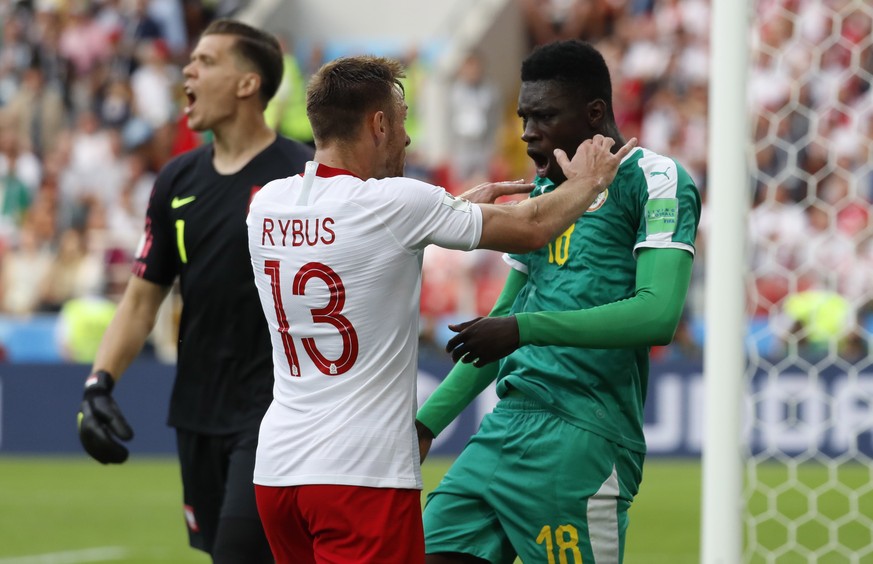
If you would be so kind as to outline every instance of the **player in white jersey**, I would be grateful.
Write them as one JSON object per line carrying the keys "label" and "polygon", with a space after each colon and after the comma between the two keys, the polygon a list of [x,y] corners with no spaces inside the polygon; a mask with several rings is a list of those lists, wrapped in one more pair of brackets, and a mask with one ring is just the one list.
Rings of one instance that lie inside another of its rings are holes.
{"label": "player in white jersey", "polygon": [[404,128],[405,111],[399,62],[373,57],[347,57],[327,64],[315,75],[307,91],[307,107],[316,142],[315,161],[308,163],[304,174],[270,182],[253,198],[248,219],[249,246],[259,296],[271,331],[275,380],[273,401],[261,425],[254,478],[261,517],[277,562],[372,562],[409,564],[424,562],[420,512],[420,451],[414,424],[422,250],[429,244],[464,250],[480,248],[525,252],[542,247],[582,214],[613,177],[621,159],[636,144],[634,139],[613,156],[611,139],[600,137],[581,146],[571,162],[563,152],[558,157],[570,179],[549,195],[513,205],[475,204],[529,188],[521,183],[487,184],[457,200],[440,187],[401,177],[409,139]]}

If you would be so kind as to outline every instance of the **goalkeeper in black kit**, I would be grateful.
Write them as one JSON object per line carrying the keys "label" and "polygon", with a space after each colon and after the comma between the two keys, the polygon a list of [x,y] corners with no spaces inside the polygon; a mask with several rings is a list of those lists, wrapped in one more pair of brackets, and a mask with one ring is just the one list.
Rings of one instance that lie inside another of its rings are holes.
{"label": "goalkeeper in black kit", "polygon": [[265,563],[274,561],[257,513],[252,478],[259,423],[272,399],[272,366],[270,338],[254,282],[247,244],[246,216],[251,198],[266,182],[300,173],[313,151],[301,144],[278,136],[264,123],[263,110],[278,88],[283,70],[281,46],[274,37],[235,20],[215,20],[203,33],[184,71],[189,126],[196,131],[212,130],[214,142],[173,159],[159,174],[149,203],[143,239],[137,252],[132,276],[117,311],[101,343],[91,374],[87,379],[79,417],[79,436],[86,451],[102,464],[125,462],[129,450],[121,443],[134,435],[111,394],[117,380],[140,352],[155,323],[157,311],[178,276],[183,304],[180,326],[177,370],[169,411],[169,424],[175,428],[184,494],[184,511],[191,546],[209,553],[215,563]]}

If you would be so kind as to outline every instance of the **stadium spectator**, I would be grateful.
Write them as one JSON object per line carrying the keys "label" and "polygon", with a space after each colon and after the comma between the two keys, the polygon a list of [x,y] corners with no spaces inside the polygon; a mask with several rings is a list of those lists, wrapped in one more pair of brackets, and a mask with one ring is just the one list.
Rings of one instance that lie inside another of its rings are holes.
{"label": "stadium spectator", "polygon": [[119,34],[126,24],[125,10],[122,4],[122,0],[101,0],[93,11],[93,21],[102,31],[105,36],[116,41]]}
{"label": "stadium spectator", "polygon": [[[417,42],[404,50],[398,58],[404,66],[405,76],[402,80],[408,111],[406,123],[407,131],[411,141],[407,151],[405,176],[435,184],[443,184],[451,192],[455,187],[451,186],[451,179],[446,178],[444,182],[438,181],[434,172],[434,165],[426,156],[428,146],[424,126],[428,118],[427,113],[429,90],[428,78],[432,75],[434,70],[428,57],[421,50]],[[444,163],[438,167],[447,173],[450,167],[449,163]],[[507,178],[507,176],[495,176],[501,178]]]}
{"label": "stadium spectator", "polygon": [[42,164],[35,154],[22,146],[20,137],[15,129],[11,119],[5,119],[0,111],[0,176],[14,176],[26,187],[29,194],[34,195],[40,183],[42,172]]}
{"label": "stadium spectator", "polygon": [[484,62],[479,55],[473,53],[466,57],[450,87],[448,109],[450,124],[453,187],[474,184],[487,180],[490,175],[490,165],[492,161],[501,112],[501,101],[496,87],[486,75]]}
{"label": "stadium spectator", "polygon": [[252,194],[270,180],[298,172],[312,153],[307,147],[276,135],[263,120],[264,108],[277,89],[281,75],[281,50],[275,37],[235,20],[216,20],[205,29],[184,71],[188,122],[192,130],[212,132],[215,141],[172,160],[158,175],[148,208],[143,239],[125,293],[101,343],[86,386],[80,414],[80,438],[86,451],[101,463],[124,463],[129,452],[118,440],[130,440],[132,432],[110,394],[116,382],[139,353],[155,323],[158,310],[176,280],[180,280],[182,301],[177,368],[168,422],[176,430],[184,498],[184,509],[191,546],[210,554],[215,563],[272,562],[271,553],[257,514],[252,477],[258,426],[272,396],[273,377],[268,329],[260,312],[245,240],[245,217]]}
{"label": "stadium spectator", "polygon": [[35,58],[24,72],[20,88],[9,102],[5,109],[17,125],[19,138],[26,149],[43,158],[55,149],[67,124],[67,116],[61,92],[46,81],[39,58]]}
{"label": "stadium spectator", "polygon": [[36,188],[41,173],[39,161],[32,153],[20,151],[17,134],[11,124],[5,123],[0,113],[0,239],[14,235],[24,220],[26,212],[35,196]]}
{"label": "stadium spectator", "polygon": [[790,282],[786,276],[798,266],[800,249],[804,244],[807,231],[807,221],[803,210],[791,200],[790,193],[784,184],[779,184],[770,189],[763,188],[749,213],[748,223],[750,251],[749,263],[754,275],[755,293],[752,297],[755,302],[754,315],[766,315],[768,307],[781,301],[790,290]]}
{"label": "stadium spectator", "polygon": [[59,312],[67,300],[86,296],[99,296],[103,293],[104,281],[103,255],[88,252],[84,232],[70,228],[61,233],[57,250],[47,272],[40,285],[40,301],[37,309],[43,312]]}
{"label": "stadium spectator", "polygon": [[67,14],[68,19],[64,26],[59,39],[59,54],[72,63],[75,75],[79,78],[87,77],[98,66],[109,59],[111,53],[110,44],[104,30],[94,21],[89,12],[87,3],[81,2],[71,2]]}
{"label": "stadium spectator", "polygon": [[180,57],[186,57],[189,46],[183,9],[181,0],[150,0],[147,9],[147,13],[157,24],[161,33],[161,37],[165,42],[171,55],[171,59],[176,60]]}
{"label": "stadium spectator", "polygon": [[157,40],[140,43],[137,51],[140,64],[132,74],[130,80],[133,97],[133,110],[135,115],[142,119],[154,130],[175,121],[177,113],[175,103],[178,86],[182,80],[181,72],[170,60],[170,53],[164,40]]}
{"label": "stadium spectator", "polygon": [[23,17],[11,14],[3,19],[2,30],[2,42],[3,48],[0,52],[0,107],[7,104],[19,87],[23,73],[29,66],[33,57],[33,47],[26,39],[26,24]]}
{"label": "stadium spectator", "polygon": [[858,354],[863,351],[863,346],[858,341],[855,331],[857,324],[855,310],[849,300],[837,292],[826,290],[806,290],[788,295],[780,307],[775,318],[788,328],[780,335],[787,344],[797,347],[799,354],[808,359],[821,359],[834,351],[853,360],[858,360]]}
{"label": "stadium spectator", "polygon": [[400,81],[402,67],[398,61],[367,56],[341,58],[325,65],[309,83],[306,104],[316,142],[315,162],[307,163],[305,174],[270,182],[254,197],[248,218],[249,246],[262,307],[271,329],[275,377],[274,398],[261,425],[254,475],[259,510],[274,554],[278,562],[375,562],[413,564],[424,562],[420,501],[421,477],[414,419],[418,348],[417,313],[422,251],[429,244],[467,250],[478,247],[522,252],[534,250],[576,220],[614,174],[620,160],[633,146],[633,142],[611,154],[612,140],[599,137],[580,146],[571,163],[563,152],[556,157],[570,179],[550,195],[513,206],[483,205],[501,195],[531,188],[523,183],[485,184],[465,194],[470,200],[454,198],[442,188],[402,177],[407,146],[411,143],[404,126],[407,110]]}
{"label": "stadium spectator", "polygon": [[304,71],[291,46],[286,38],[279,38],[283,48],[283,69],[282,81],[276,96],[272,99],[267,107],[265,117],[268,124],[281,134],[288,137],[311,145],[313,140],[311,127],[306,114],[306,84],[308,76]]}
{"label": "stadium spectator", "polygon": [[35,234],[41,245],[48,249],[53,249],[60,232],[73,225],[73,213],[72,206],[62,200],[56,180],[53,176],[47,176],[43,181],[33,201],[27,211],[25,221]]}
{"label": "stadium spectator", "polygon": [[145,156],[139,152],[133,151],[123,156],[123,180],[118,197],[112,202],[107,202],[107,227],[110,233],[109,239],[114,242],[119,250],[126,250],[131,256],[141,235],[142,220],[147,209],[148,202],[156,176],[148,169]]}
{"label": "stadium spectator", "polygon": [[118,132],[101,126],[98,116],[92,110],[85,110],[78,114],[75,128],[71,135],[68,160],[60,179],[60,186],[64,200],[75,206],[74,213],[85,214],[88,206],[95,200],[107,205],[112,203],[117,199],[123,177],[121,154],[122,149]]}
{"label": "stadium spectator", "polygon": [[140,45],[164,38],[164,34],[157,20],[151,16],[148,9],[151,0],[133,0],[132,6],[124,13],[123,26],[117,34],[116,40],[118,44],[121,64],[120,68],[128,75],[133,73],[139,65],[137,58],[137,51]]}
{"label": "stadium spectator", "polygon": [[[557,544],[577,562],[621,562],[628,523],[627,512],[639,488],[646,447],[643,431],[643,409],[648,380],[650,346],[670,343],[679,325],[690,280],[701,201],[692,179],[674,159],[637,148],[624,159],[614,182],[598,196],[583,216],[549,244],[530,253],[506,256],[513,268],[490,316],[451,326],[458,333],[445,346],[457,364],[418,412],[420,439],[427,442],[441,431],[495,378],[499,400],[427,501],[424,519],[428,564],[510,562],[517,556],[526,562],[546,561],[542,550]],[[565,41],[538,47],[522,63],[518,110],[529,155],[537,167],[533,202],[566,178],[552,155],[557,148],[566,151],[596,134],[623,139],[615,123],[609,70],[601,54],[587,42]]]}
{"label": "stadium spectator", "polygon": [[[147,169],[145,156],[138,152],[131,152],[125,156],[123,170],[124,178],[120,193],[114,203],[107,205],[105,212],[105,223],[103,230],[106,288],[104,294],[115,302],[122,296],[130,275],[130,263],[134,256],[134,252],[142,235],[142,219],[146,212],[149,198],[155,181],[155,174]],[[176,358],[174,353],[171,358]]]}
{"label": "stadium spectator", "polygon": [[38,61],[47,85],[60,94],[66,108],[71,107],[73,75],[72,63],[61,54],[60,42],[64,23],[58,10],[54,3],[50,2],[36,2],[30,38],[35,50],[34,61]]}
{"label": "stadium spectator", "polygon": [[15,232],[22,222],[31,202],[31,194],[27,187],[12,170],[0,175],[0,234],[9,234]]}
{"label": "stadium spectator", "polygon": [[2,309],[4,313],[23,316],[35,313],[40,303],[42,283],[49,270],[52,260],[52,254],[44,241],[40,240],[39,234],[29,223],[25,223],[17,233],[17,239],[4,254],[0,266],[0,296],[2,296]]}
{"label": "stadium spectator", "polygon": [[612,29],[613,21],[620,13],[609,0],[520,0],[520,6],[525,23],[530,47],[567,39],[579,39],[594,40],[602,38]]}
{"label": "stadium spectator", "polygon": [[94,102],[95,110],[100,119],[101,124],[105,127],[119,129],[123,128],[133,114],[133,96],[132,85],[128,80],[117,77],[111,77],[98,93]]}
{"label": "stadium spectator", "polygon": [[83,364],[93,362],[98,350],[101,338],[111,321],[117,306],[116,302],[100,296],[88,295],[84,297],[75,297],[64,302],[58,314],[56,333],[61,346],[62,357],[69,361]]}

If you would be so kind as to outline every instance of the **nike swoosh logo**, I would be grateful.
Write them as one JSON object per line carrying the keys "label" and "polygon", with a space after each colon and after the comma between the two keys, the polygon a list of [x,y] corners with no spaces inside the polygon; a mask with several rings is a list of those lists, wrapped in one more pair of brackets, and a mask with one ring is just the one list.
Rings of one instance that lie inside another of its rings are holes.
{"label": "nike swoosh logo", "polygon": [[171,202],[171,208],[176,209],[186,205],[192,202],[196,199],[196,195],[184,198],[174,197]]}

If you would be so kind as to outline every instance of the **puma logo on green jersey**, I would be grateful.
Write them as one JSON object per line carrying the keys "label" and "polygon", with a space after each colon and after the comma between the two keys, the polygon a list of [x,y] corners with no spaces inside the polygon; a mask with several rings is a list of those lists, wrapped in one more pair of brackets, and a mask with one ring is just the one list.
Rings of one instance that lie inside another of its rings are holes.
{"label": "puma logo on green jersey", "polygon": [[653,177],[661,175],[665,176],[669,181],[670,178],[668,174],[669,168],[668,166],[664,171],[654,171],[650,172],[650,177]]}

